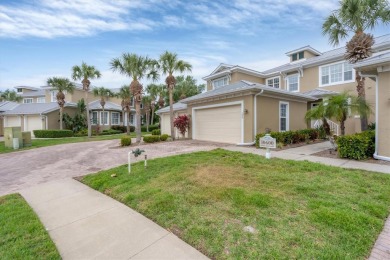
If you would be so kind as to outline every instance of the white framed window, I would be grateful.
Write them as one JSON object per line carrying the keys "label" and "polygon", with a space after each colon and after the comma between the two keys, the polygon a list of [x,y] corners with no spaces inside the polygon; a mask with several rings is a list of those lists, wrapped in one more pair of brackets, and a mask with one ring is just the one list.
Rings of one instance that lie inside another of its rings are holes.
{"label": "white framed window", "polygon": [[98,113],[97,111],[93,111],[91,114],[92,115],[91,119],[91,123],[94,125],[96,125],[98,122]]}
{"label": "white framed window", "polygon": [[46,103],[45,97],[38,97],[37,99],[37,103]]}
{"label": "white framed window", "polygon": [[289,131],[289,103],[280,101],[279,104],[279,130],[280,132]]}
{"label": "white framed window", "polygon": [[279,77],[270,78],[266,80],[267,86],[276,88],[280,88],[280,77],[278,76]]}
{"label": "white framed window", "polygon": [[111,125],[119,125],[120,121],[120,116],[119,112],[112,112],[111,115]]}
{"label": "white framed window", "polygon": [[100,113],[100,124],[103,125],[108,125],[109,119],[109,112],[105,111],[103,112],[102,110]]}
{"label": "white framed window", "polygon": [[24,98],[23,101],[23,103],[28,104],[29,103],[33,103],[33,98]]}
{"label": "white framed window", "polygon": [[319,67],[319,81],[320,79],[319,85],[322,86],[326,86],[346,83],[353,82],[354,80],[354,76],[355,72],[352,67],[352,65],[347,62],[337,62],[339,63],[335,63]]}
{"label": "white framed window", "polygon": [[291,75],[287,76],[286,81],[286,87],[288,91],[294,92],[298,92],[299,90],[299,75],[297,74],[293,74],[295,75]]}
{"label": "white framed window", "polygon": [[227,75],[226,77],[220,78],[212,81],[212,83],[213,89],[217,89],[218,88],[229,84],[229,81]]}

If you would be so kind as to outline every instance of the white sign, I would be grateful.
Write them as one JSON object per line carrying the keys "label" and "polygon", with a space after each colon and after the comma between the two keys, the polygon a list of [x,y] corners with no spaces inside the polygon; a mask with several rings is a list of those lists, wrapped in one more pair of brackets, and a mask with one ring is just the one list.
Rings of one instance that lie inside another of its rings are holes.
{"label": "white sign", "polygon": [[276,148],[276,139],[271,137],[268,133],[267,135],[261,138],[260,137],[259,143],[260,141],[259,146],[263,148]]}

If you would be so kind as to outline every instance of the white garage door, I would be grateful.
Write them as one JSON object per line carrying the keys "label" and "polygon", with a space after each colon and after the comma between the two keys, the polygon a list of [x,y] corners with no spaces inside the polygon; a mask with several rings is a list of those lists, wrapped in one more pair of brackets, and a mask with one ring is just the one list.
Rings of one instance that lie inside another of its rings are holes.
{"label": "white garage door", "polygon": [[242,142],[241,135],[242,137],[242,124],[241,105],[234,105],[228,106],[202,109],[196,109],[194,113],[194,134],[193,139],[200,140],[220,142],[237,144]]}
{"label": "white garage door", "polygon": [[4,120],[6,123],[5,127],[21,127],[21,120],[19,116],[6,116]]}
{"label": "white garage door", "polygon": [[31,132],[33,136],[33,130],[41,130],[42,128],[42,120],[40,116],[28,116],[27,119],[27,124],[26,131],[31,131]]}

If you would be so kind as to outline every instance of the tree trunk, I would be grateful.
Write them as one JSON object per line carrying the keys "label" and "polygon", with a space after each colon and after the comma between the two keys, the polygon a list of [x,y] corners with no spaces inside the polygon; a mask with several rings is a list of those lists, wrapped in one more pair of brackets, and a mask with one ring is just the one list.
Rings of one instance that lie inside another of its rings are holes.
{"label": "tree trunk", "polygon": [[87,120],[88,134],[88,138],[92,137],[91,136],[91,124],[90,115],[89,108],[88,95],[88,91],[85,91],[85,100],[86,106]]}
{"label": "tree trunk", "polygon": [[174,119],[173,102],[173,87],[169,86],[169,95],[170,111],[170,119],[171,133],[171,137],[174,142],[175,139],[174,129],[174,125],[173,123]]}
{"label": "tree trunk", "polygon": [[128,108],[126,109],[127,113],[127,135],[130,135],[130,109]]}
{"label": "tree trunk", "polygon": [[141,142],[141,115],[140,106],[140,102],[137,97],[135,102],[136,112],[136,122],[137,120],[136,129],[136,142],[139,143]]}
{"label": "tree trunk", "polygon": [[[356,75],[357,87],[356,87],[358,95],[361,99],[365,100],[365,78],[360,76],[359,73],[356,73]],[[368,129],[368,121],[367,116],[360,116],[361,130],[362,131],[364,131]]]}
{"label": "tree trunk", "polygon": [[60,106],[60,130],[63,130],[63,106]]}

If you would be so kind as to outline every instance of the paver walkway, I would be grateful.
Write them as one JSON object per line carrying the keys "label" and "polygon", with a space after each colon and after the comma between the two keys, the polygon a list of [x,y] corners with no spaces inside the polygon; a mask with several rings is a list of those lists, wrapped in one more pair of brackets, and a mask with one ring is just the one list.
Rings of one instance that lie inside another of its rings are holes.
{"label": "paver walkway", "polygon": [[[320,143],[284,150],[271,152],[272,157],[276,158],[298,160],[306,160],[308,161],[322,163],[326,165],[338,166],[344,168],[359,169],[384,173],[389,174],[390,172],[390,166],[370,163],[366,163],[353,160],[339,159],[320,157],[311,155],[311,154],[329,149],[331,146],[329,142]],[[388,217],[383,230],[377,240],[373,248],[369,260],[390,260],[390,217]],[[257,154],[265,156],[265,150],[252,147],[244,147],[230,146],[223,148],[232,151],[240,151],[240,152]]]}
{"label": "paver walkway", "polygon": [[111,198],[104,195],[73,179],[69,178],[46,183],[21,191],[22,195],[38,215],[57,247],[63,259],[194,259],[208,259],[207,257],[169,232],[135,211]]}

